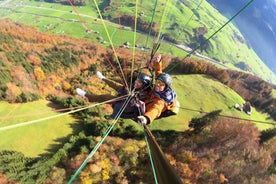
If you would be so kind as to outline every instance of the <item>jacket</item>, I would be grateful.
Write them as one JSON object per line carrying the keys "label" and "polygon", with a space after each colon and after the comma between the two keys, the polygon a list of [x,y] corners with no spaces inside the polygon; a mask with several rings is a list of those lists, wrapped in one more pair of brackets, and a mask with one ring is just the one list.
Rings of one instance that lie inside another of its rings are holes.
{"label": "jacket", "polygon": [[[175,108],[176,106],[176,95],[174,91],[170,88],[168,89],[167,89],[161,94],[156,93],[153,88],[150,92],[147,99],[145,100],[146,112],[142,115],[144,116],[148,119],[148,123],[154,122],[153,121],[153,120],[161,116],[162,113],[167,110],[171,110]],[[155,63],[155,75],[157,76],[162,73],[162,62],[159,62]],[[164,93],[168,93],[168,91],[166,90],[171,90],[173,96],[172,99],[173,102],[168,102],[164,97]]]}
{"label": "jacket", "polygon": [[145,99],[146,111],[143,115],[144,116],[148,119],[148,123],[152,123],[155,119],[161,116],[161,114],[167,110],[171,110],[175,108],[176,106],[176,100],[174,100],[171,104],[167,104],[164,99],[160,98],[162,97],[160,96],[155,93],[154,92],[154,88],[146,101]]}

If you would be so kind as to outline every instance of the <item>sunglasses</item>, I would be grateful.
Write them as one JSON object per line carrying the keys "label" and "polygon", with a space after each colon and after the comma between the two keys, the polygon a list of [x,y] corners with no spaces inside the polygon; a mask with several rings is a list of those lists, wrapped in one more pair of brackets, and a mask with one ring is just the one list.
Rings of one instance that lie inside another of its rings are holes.
{"label": "sunglasses", "polygon": [[162,87],[166,86],[166,84],[162,81],[157,79],[155,82],[156,85],[158,85]]}

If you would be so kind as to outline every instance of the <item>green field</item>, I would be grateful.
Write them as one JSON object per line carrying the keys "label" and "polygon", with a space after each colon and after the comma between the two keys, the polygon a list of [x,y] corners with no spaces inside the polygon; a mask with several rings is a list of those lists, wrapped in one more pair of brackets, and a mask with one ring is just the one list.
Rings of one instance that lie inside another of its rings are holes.
{"label": "green field", "polygon": [[[188,128],[188,124],[191,119],[195,117],[200,117],[204,115],[197,111],[209,112],[220,109],[222,110],[221,115],[224,115],[234,117],[238,117],[244,119],[248,119],[254,121],[272,122],[272,120],[269,120],[269,115],[258,112],[253,108],[251,117],[244,112],[238,111],[234,108],[235,103],[243,104],[244,100],[235,92],[231,89],[214,79],[204,75],[173,75],[174,82],[173,83],[173,88],[176,90],[181,107],[180,110],[179,115],[171,117],[158,120],[151,125],[151,128],[154,129],[171,130],[182,131]],[[268,124],[260,123],[256,123],[257,127],[261,129],[271,128],[272,126]]]}
{"label": "green field", "polygon": [[[54,13],[59,10],[59,6],[55,7],[56,6],[52,7],[52,10],[39,8],[39,3],[32,5],[32,7],[26,7],[15,10],[19,12],[15,14],[11,14],[8,12],[4,15],[17,21],[19,21],[36,27],[40,30],[46,32],[59,35],[69,35],[73,36],[77,38],[82,38],[90,40],[93,43],[98,43],[104,46],[111,46],[109,45],[120,46],[125,42],[129,42],[132,48],[134,44],[141,45],[145,45],[146,42],[149,47],[151,47],[153,42],[153,38],[141,33],[137,32],[134,34],[133,30],[129,28],[120,29],[120,25],[106,21],[104,22],[105,26],[103,24],[102,20],[99,19],[97,15],[90,16],[89,13],[92,10],[80,9],[81,15],[80,17],[75,14],[69,13],[72,11],[72,7],[68,6],[65,6],[67,10],[62,10],[63,12]],[[179,48],[173,47],[168,43],[164,42],[160,51],[167,52],[167,49],[162,48],[170,48],[170,52],[177,55],[181,56],[185,56],[187,53]],[[84,21],[87,28],[92,30],[92,33],[88,34],[87,35],[85,27],[82,25],[82,21]],[[96,39],[101,36],[103,39],[101,42]],[[32,12],[31,16],[27,11],[28,12]],[[134,38],[136,39],[134,43]]]}
{"label": "green field", "polygon": [[[53,112],[51,108],[48,106],[49,102],[42,100],[23,104],[10,104],[6,102],[0,102],[0,150],[14,150],[19,151],[30,157],[36,157],[40,154],[47,153],[58,146],[58,139],[61,139],[73,133],[72,125],[76,122],[70,115],[66,115],[47,120],[43,120],[44,118],[54,116],[58,114],[57,112]],[[35,120],[42,120],[35,123],[28,125],[19,127],[15,127],[7,130],[1,130],[1,128],[8,127],[12,125],[19,125],[28,122],[34,121]]]}

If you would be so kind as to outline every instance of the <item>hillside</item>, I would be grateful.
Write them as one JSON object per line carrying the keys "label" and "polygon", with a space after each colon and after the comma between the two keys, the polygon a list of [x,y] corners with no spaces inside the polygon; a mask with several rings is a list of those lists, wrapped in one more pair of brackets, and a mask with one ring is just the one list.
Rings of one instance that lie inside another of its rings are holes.
{"label": "hillside", "polygon": [[[100,89],[105,90],[101,82],[93,76],[97,70],[101,70],[108,76],[115,72],[113,67],[117,68],[116,73],[121,72],[115,57],[111,50],[92,44],[85,40],[77,39],[71,37],[63,36],[62,37],[40,32],[30,27],[7,20],[1,20],[1,39],[4,44],[2,44],[0,61],[4,70],[1,71],[2,78],[1,83],[1,98],[10,102],[23,102],[32,101],[40,98],[44,98],[48,95],[66,96],[73,93],[76,87],[87,86],[87,90],[102,92]],[[273,116],[274,112],[273,107],[273,91],[275,87],[257,77],[245,73],[220,69],[203,61],[192,59],[185,59],[164,55],[164,65],[176,72],[183,74],[188,73],[199,73],[211,75],[234,90],[245,99],[251,101],[260,111],[269,112]],[[131,61],[132,52],[122,49],[118,49],[117,54],[120,61]],[[136,52],[136,66],[148,59],[145,54]],[[126,69],[130,69],[131,63],[126,62]],[[81,76],[89,76],[87,79]],[[92,81],[94,85],[89,85]]]}
{"label": "hillside", "polygon": [[[88,39],[94,43],[97,42],[109,47],[111,43],[116,46],[121,46],[126,42],[131,43],[131,47],[136,46],[140,49],[151,47],[153,41],[152,37],[148,38],[149,28],[151,22],[153,9],[155,8],[154,1],[143,1],[137,8],[138,12],[137,27],[134,29],[136,10],[135,3],[127,1],[120,1],[117,5],[115,1],[99,2],[97,4],[87,1],[84,6],[65,6],[62,4],[31,1],[21,1],[13,0],[8,3],[3,2],[0,6],[2,9],[1,17],[8,18],[38,27],[41,31],[62,35],[71,35],[75,37]],[[222,25],[226,23],[227,19],[205,1],[202,2],[182,0],[184,1],[173,1],[166,5],[166,1],[159,1],[156,7],[156,14],[153,20],[152,35],[157,35],[162,33],[164,41],[161,45],[160,51],[164,53],[169,53],[175,56],[187,56],[186,52],[174,46],[175,43],[194,48],[198,48],[197,52],[216,60],[226,68],[242,70],[256,75],[269,82],[276,83],[276,78],[269,68],[264,64],[243,37],[238,29],[231,23],[214,35],[212,34],[220,29]],[[106,29],[104,27],[97,12],[96,5],[97,5],[103,18],[112,22],[105,21]],[[204,27],[205,32],[197,32]],[[137,34],[135,37],[133,31]],[[207,40],[210,36],[211,40]],[[205,44],[200,46],[203,42]]]}
{"label": "hillside", "polygon": [[11,102],[20,102],[20,95],[21,93],[32,96],[32,94],[38,94],[43,97],[50,93],[60,95],[64,94],[63,90],[70,91],[71,87],[69,84],[70,80],[74,80],[74,77],[79,76],[81,70],[89,68],[89,67],[97,62],[96,54],[101,54],[101,51],[95,46],[84,40],[80,40],[64,36],[60,37],[40,32],[30,27],[19,24],[15,24],[8,20],[1,20],[1,42],[3,43],[1,46],[1,56],[0,58],[1,66],[6,69],[1,71],[2,78],[1,83],[2,99],[5,99]]}
{"label": "hillside", "polygon": [[[274,86],[250,74],[228,70],[224,70],[204,61],[163,55],[165,71],[175,68],[171,73],[174,79],[174,87],[178,93],[182,108],[179,116],[170,117],[158,120],[150,126],[158,142],[184,182],[197,183],[220,183],[227,180],[232,184],[242,181],[271,182],[275,181],[275,166],[274,162],[275,148],[273,139],[275,133],[272,125],[260,123],[256,124],[250,123],[244,119],[258,120],[262,122],[270,122],[269,116],[259,111],[269,112],[273,115],[274,99],[273,94]],[[1,100],[8,101],[12,104],[0,103],[7,108],[0,111],[1,116],[9,114],[11,118],[7,121],[1,120],[0,128],[15,124],[20,124],[24,119],[20,115],[34,112],[32,119],[40,111],[48,111],[50,107],[56,109],[78,107],[87,105],[86,101],[77,97],[74,93],[75,87],[81,87],[99,93],[115,93],[94,76],[96,70],[101,70],[106,76],[119,79],[119,75],[113,76],[116,72],[120,73],[113,51],[93,44],[86,40],[78,39],[67,36],[58,36],[41,32],[31,27],[8,20],[1,20],[0,34],[1,46],[0,53],[1,73]],[[63,118],[23,127],[20,131],[13,129],[6,131],[0,139],[7,140],[5,136],[9,137],[10,143],[3,141],[3,146],[6,150],[0,150],[0,173],[0,181],[12,180],[21,183],[63,183],[69,180],[72,175],[106,131],[110,123],[103,116],[106,112],[110,112],[110,107],[104,106],[75,113],[70,117]],[[76,180],[76,182],[91,183],[103,182],[120,183],[135,183],[139,182],[148,183],[153,181],[148,158],[148,154],[140,125],[132,121],[125,121],[120,119],[106,140]],[[233,103],[243,103],[244,99],[259,102],[256,106],[251,117],[232,108]],[[116,48],[117,53],[120,61],[130,61],[132,57],[132,52],[122,49]],[[207,117],[210,111],[222,109],[221,115],[229,115],[233,117],[240,117],[239,120],[218,115],[218,117]],[[190,126],[191,121],[200,123],[205,122],[201,132],[196,134]],[[144,53],[138,52],[134,54],[137,59],[134,67],[148,59]],[[44,108],[37,99],[50,99],[54,104]],[[28,102],[23,105],[13,102]],[[131,67],[130,63],[126,62],[127,68]],[[62,126],[58,126],[58,121],[62,121]],[[24,144],[29,145],[26,151]],[[59,134],[59,128],[64,130]],[[29,110],[36,107],[35,111]],[[111,66],[118,68],[114,70]],[[50,130],[55,127],[55,131]]]}

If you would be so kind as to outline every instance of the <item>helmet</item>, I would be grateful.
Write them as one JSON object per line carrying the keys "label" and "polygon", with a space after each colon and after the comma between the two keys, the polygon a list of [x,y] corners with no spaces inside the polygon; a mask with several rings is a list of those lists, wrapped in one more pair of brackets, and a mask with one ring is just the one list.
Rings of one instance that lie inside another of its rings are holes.
{"label": "helmet", "polygon": [[137,77],[137,79],[141,80],[143,82],[143,86],[148,85],[150,85],[152,81],[152,77],[144,73],[139,73]]}
{"label": "helmet", "polygon": [[156,79],[157,80],[159,80],[165,83],[167,87],[171,87],[172,81],[172,79],[170,75],[166,73],[162,73],[158,75]]}

